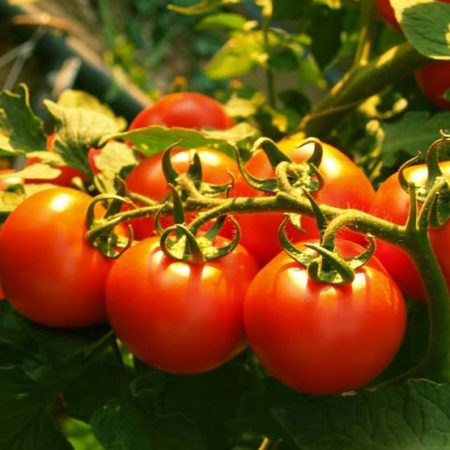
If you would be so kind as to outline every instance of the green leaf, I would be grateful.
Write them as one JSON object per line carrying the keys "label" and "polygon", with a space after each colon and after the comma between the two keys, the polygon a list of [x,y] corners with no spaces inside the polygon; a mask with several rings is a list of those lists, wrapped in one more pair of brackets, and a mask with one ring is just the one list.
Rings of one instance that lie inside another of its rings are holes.
{"label": "green leaf", "polygon": [[442,59],[446,60],[450,59],[450,37],[448,31],[448,25],[450,22],[450,5],[443,2],[430,2],[427,0],[391,0],[397,18],[406,37],[419,52],[428,57],[436,59]]}
{"label": "green leaf", "polygon": [[234,93],[224,106],[228,115],[232,117],[248,118],[254,116],[257,111],[261,106],[265,104],[266,98],[264,94],[257,92],[249,99],[239,97]]}
{"label": "green leaf", "polygon": [[11,450],[67,450],[72,448],[56,427],[52,415],[58,402],[59,394],[63,386],[83,371],[89,362],[85,354],[104,332],[104,327],[81,330],[59,330],[33,324],[14,312],[6,301],[1,301],[0,307],[0,449]]}
{"label": "green leaf", "polygon": [[81,421],[74,419],[70,418],[65,420],[63,426],[63,430],[69,441],[73,446],[75,450],[104,450],[102,446],[98,442],[95,438],[89,425]]}
{"label": "green leaf", "polygon": [[89,107],[69,106],[68,107],[46,100],[45,104],[56,121],[56,134],[55,147],[57,151],[68,165],[77,169],[88,176],[92,175],[87,156],[89,148],[97,145],[98,142],[104,135],[119,132],[125,127],[125,122],[117,119],[108,112],[100,112],[98,108],[90,109]]}
{"label": "green leaf", "polygon": [[129,391],[123,393],[120,398],[114,399],[96,411],[92,420],[92,428],[98,441],[108,450],[207,450],[203,445],[195,427],[180,414],[161,414],[158,410],[157,405],[159,397],[164,385],[164,375],[156,372],[143,375],[132,382]]}
{"label": "green leaf", "polygon": [[119,130],[125,129],[127,124],[124,118],[116,116],[109,106],[100,102],[97,98],[83,91],[67,89],[63,92],[58,99],[57,104],[62,107],[67,108],[79,108],[97,112],[113,120],[116,124]]}
{"label": "green leaf", "polygon": [[[252,31],[250,32],[235,32],[232,36],[208,63],[204,69],[206,76],[212,79],[217,80],[241,76],[247,73],[257,65],[263,65],[267,62],[268,56],[264,48],[263,35],[261,31]],[[271,42],[276,39],[274,33],[270,33]],[[276,43],[272,42],[272,46]]]}
{"label": "green leaf", "polygon": [[409,155],[416,155],[418,150],[425,151],[429,146],[433,142],[439,137],[438,133],[440,129],[445,129],[449,127],[450,121],[450,112],[442,112],[432,115],[426,112],[417,111],[413,111],[405,114],[400,120],[390,123],[381,121],[381,125],[384,137],[381,143],[381,152],[384,164],[388,166],[393,166],[398,160],[398,156],[399,152],[404,152]]}
{"label": "green leaf", "polygon": [[432,450],[447,449],[450,436],[450,386],[437,384],[426,381],[411,380],[405,384],[371,393],[361,392],[351,396],[315,397],[297,396],[296,403],[285,407],[278,407],[271,409],[274,417],[296,444],[296,448],[304,450],[388,450]]}
{"label": "green leaf", "polygon": [[0,92],[0,156],[11,156],[28,152],[33,151],[46,149],[46,137],[41,120],[35,115],[30,106],[28,90],[24,85],[19,85],[16,93],[5,91]]}
{"label": "green leaf", "polygon": [[144,155],[149,156],[159,152],[175,144],[183,148],[193,148],[208,147],[217,149],[226,153],[234,157],[236,146],[242,142],[255,137],[257,133],[256,129],[245,123],[241,123],[230,129],[223,131],[213,131],[205,130],[199,131],[182,128],[168,128],[161,126],[153,126],[104,137],[106,141],[111,138],[131,141]]}
{"label": "green leaf", "polygon": [[209,15],[205,17],[200,21],[196,27],[197,30],[215,30],[219,29],[230,30],[240,30],[244,27],[247,22],[245,18],[239,14],[229,13],[219,13],[217,14]]}
{"label": "green leaf", "polygon": [[168,5],[168,9],[185,15],[195,15],[205,13],[220,7],[239,3],[239,0],[202,0],[201,2],[195,5],[191,6],[178,6],[172,4]]}
{"label": "green leaf", "polygon": [[117,173],[123,168],[128,166],[137,164],[138,160],[135,154],[129,145],[119,142],[113,141],[109,141],[102,149],[98,156],[95,159],[96,166],[101,171],[107,171]]}

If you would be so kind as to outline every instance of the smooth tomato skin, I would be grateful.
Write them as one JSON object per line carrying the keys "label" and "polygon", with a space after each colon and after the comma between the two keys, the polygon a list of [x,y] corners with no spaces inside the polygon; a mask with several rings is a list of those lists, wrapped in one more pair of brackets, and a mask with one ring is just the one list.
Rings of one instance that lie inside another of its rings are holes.
{"label": "smooth tomato skin", "polygon": [[164,125],[168,127],[179,127],[195,129],[207,128],[220,129],[226,129],[232,127],[234,123],[231,117],[229,117],[224,108],[218,101],[203,94],[191,92],[182,92],[169,94],[160,99],[140,112],[131,123],[129,127],[130,130],[147,127],[153,125]]}
{"label": "smooth tomato skin", "polygon": [[10,215],[3,226],[0,236],[0,276],[5,294],[12,306],[28,319],[43,325],[67,328],[86,327],[104,322],[106,318],[105,303],[105,293],[106,279],[112,263],[86,242],[85,235],[86,231],[85,218],[87,208],[92,198],[86,194],[69,188],[56,188],[38,192],[21,203]]}
{"label": "smooth tomato skin", "polygon": [[[137,193],[158,201],[162,201],[171,192],[164,176],[161,163],[162,159],[162,153],[158,153],[141,161],[129,174],[126,179],[127,190]],[[233,159],[222,152],[208,148],[200,148],[196,150],[201,160],[203,181],[215,184],[224,184],[230,182],[230,178],[229,171],[236,179],[239,174],[239,169],[237,164]],[[149,218],[135,219],[131,222],[136,239],[142,239],[154,235],[154,223],[153,216]],[[190,151],[186,149],[177,149],[172,152],[172,164],[175,170],[179,173],[184,173],[188,170],[190,158]],[[169,217],[166,221],[164,217],[162,222],[166,227],[172,223]]]}
{"label": "smooth tomato skin", "polygon": [[439,109],[446,110],[450,110],[450,101],[446,100],[444,97],[445,92],[450,88],[450,83],[449,79],[450,75],[450,61],[439,61],[427,65],[420,68],[415,71],[415,76],[417,84],[428,100]]}
{"label": "smooth tomato skin", "polygon": [[134,355],[147,364],[168,372],[190,374],[211,370],[231,359],[245,347],[242,313],[243,302],[247,288],[257,271],[256,263],[244,248],[239,246],[230,254],[217,260],[198,265],[173,260],[165,255],[159,247],[159,238],[149,238],[128,249],[114,264],[107,285],[107,310],[109,322],[119,337]]}
{"label": "smooth tomato skin", "polygon": [[[374,196],[374,190],[370,182],[361,169],[339,150],[329,144],[323,143],[323,157],[319,169],[324,179],[324,185],[322,189],[313,195],[317,202],[343,208],[354,208],[368,212]],[[259,213],[257,214],[240,214],[235,216],[241,227],[242,234],[241,243],[255,256],[259,263],[263,265],[276,255],[281,249],[278,238],[278,229],[284,217],[283,213]],[[302,216],[301,224],[305,232],[297,230],[292,226],[288,224],[287,231],[291,240],[298,241],[317,238],[319,234],[315,219],[311,217]],[[260,178],[269,178],[275,176],[265,154],[259,150],[246,165],[246,169],[252,174]],[[299,143],[290,139],[279,143],[279,147],[294,161],[298,163],[304,162],[312,153],[313,146],[295,147]],[[234,195],[257,197],[265,195],[262,191],[257,191],[247,184],[243,178],[238,177],[235,188]],[[344,229],[339,235],[363,244],[364,240],[362,236]]]}
{"label": "smooth tomato skin", "polygon": [[[404,295],[409,298],[421,301],[426,301],[425,289],[419,273],[410,256],[403,250],[387,242],[377,239],[376,255],[397,283]],[[402,188],[398,180],[398,172],[386,179],[380,186],[376,193],[373,203],[371,212],[375,215],[399,225],[405,225],[408,216],[409,206],[409,196]],[[430,229],[430,240],[440,264],[450,289],[450,255],[449,251],[450,245],[450,222],[437,229]],[[421,164],[410,167],[405,170],[405,177],[419,185],[426,183],[427,171],[425,164]],[[450,162],[441,162],[440,167],[446,177],[450,177]]]}
{"label": "smooth tomato skin", "polygon": [[[277,379],[298,391],[309,394],[335,394],[360,388],[372,380],[386,368],[398,350],[404,335],[406,320],[406,309],[399,288],[374,259],[357,271],[352,285],[339,286],[316,282],[308,278],[307,271],[282,251],[259,272],[249,287],[244,305],[244,322],[249,345],[267,370]],[[358,244],[337,239],[336,244],[341,255],[345,257],[360,253],[362,249]]]}

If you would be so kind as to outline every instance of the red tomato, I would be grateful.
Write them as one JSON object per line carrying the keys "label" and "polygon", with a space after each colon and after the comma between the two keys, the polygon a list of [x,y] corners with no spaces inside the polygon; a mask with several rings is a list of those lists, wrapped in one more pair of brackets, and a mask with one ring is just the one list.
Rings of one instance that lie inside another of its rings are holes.
{"label": "red tomato", "polygon": [[55,188],[36,193],[20,204],[10,215],[3,226],[0,236],[0,276],[6,296],[13,307],[30,320],[45,325],[68,328],[89,326],[103,322],[105,318],[105,291],[106,279],[112,263],[86,242],[85,235],[86,231],[85,218],[87,208],[92,198],[86,194],[69,188]]}
{"label": "red tomato", "polygon": [[[107,286],[107,311],[109,320],[117,335],[131,351],[135,355],[147,364],[169,372],[178,373],[197,373],[214,369],[238,354],[245,347],[242,313],[242,305],[247,288],[257,271],[256,263],[243,247],[239,246],[231,253],[222,258],[199,265],[174,260],[166,256],[159,247],[159,238],[149,238],[132,247],[119,257],[112,269]],[[218,242],[224,244],[224,239],[219,237]]]}
{"label": "red tomato", "polygon": [[[277,379],[298,391],[310,394],[334,394],[360,388],[372,380],[385,369],[397,352],[404,335],[406,316],[405,306],[399,289],[387,273],[372,258],[364,267],[357,270],[354,281],[348,285],[340,286],[316,282],[308,278],[307,271],[282,251],[259,272],[249,287],[244,305],[244,321],[249,344],[263,365]],[[363,251],[360,246],[352,242],[337,240],[336,244],[340,254],[345,257],[353,256]]]}
{"label": "red tomato", "polygon": [[[424,286],[418,271],[409,255],[401,249],[391,244],[381,240],[377,240],[376,255],[397,283],[406,297],[422,301],[426,301]],[[398,180],[398,173],[392,175],[381,184],[375,196],[372,208],[372,214],[400,225],[405,225],[408,215],[409,205],[409,196],[402,188]],[[450,222],[438,229],[430,229],[430,239],[450,289]],[[423,185],[426,181],[427,175],[427,169],[425,165],[421,164],[410,167],[405,170],[405,177],[419,185]],[[446,177],[450,177],[450,161],[439,164]]]}
{"label": "red tomato", "polygon": [[[376,0],[376,7],[379,15],[383,20],[387,24],[396,31],[401,32],[400,26],[395,16],[395,13],[390,1],[391,0]],[[440,2],[445,3],[450,3],[450,0],[439,0]]]}
{"label": "red tomato", "polygon": [[138,114],[129,126],[130,130],[147,127],[153,125],[164,125],[168,127],[178,127],[198,129],[203,128],[226,129],[234,125],[233,119],[229,117],[221,104],[214,99],[200,93],[184,92],[180,93],[173,93],[165,96],[143,110]]}
{"label": "red tomato", "polygon": [[[158,201],[163,200],[170,192],[169,188],[164,176],[161,163],[163,153],[159,153],[145,159],[132,170],[126,179],[126,186],[129,191],[141,194]],[[230,171],[236,178],[239,174],[239,169],[237,164],[233,159],[222,152],[213,149],[205,148],[196,149],[201,161],[202,169],[203,181],[216,184],[224,184],[231,181],[229,173]],[[154,232],[154,223],[153,218],[142,218],[131,221],[136,239],[142,239],[151,236]],[[175,170],[179,173],[187,172],[190,159],[190,154],[189,150],[183,149],[172,151],[172,164]],[[166,225],[172,223],[170,220],[163,223]]]}
{"label": "red tomato", "polygon": [[[323,157],[319,168],[324,180],[324,186],[319,192],[313,195],[318,202],[342,208],[356,208],[364,211],[368,211],[374,195],[374,190],[365,174],[350,159],[337,149],[328,144],[323,143]],[[259,213],[257,214],[241,214],[235,215],[241,227],[242,235],[241,243],[255,256],[259,263],[263,265],[278,253],[281,249],[278,239],[278,229],[283,219],[283,213]],[[259,150],[248,163],[246,167],[249,172],[259,178],[269,178],[274,176],[273,171],[264,153]],[[314,219],[303,215],[301,223],[306,232],[297,231],[293,226],[287,226],[288,234],[292,240],[305,240],[318,237],[318,230]],[[279,146],[293,160],[299,163],[304,161],[312,154],[313,146],[307,145],[296,149],[297,142],[290,140],[279,142]],[[258,191],[249,186],[241,176],[236,183],[235,191],[237,196],[261,196],[265,195],[262,191]],[[363,243],[363,238],[354,233],[346,231],[341,235]]]}
{"label": "red tomato", "polygon": [[439,61],[427,65],[415,71],[415,75],[417,83],[420,88],[429,101],[439,109],[450,110],[450,101],[445,99],[444,95],[449,88],[450,90],[450,83],[449,79],[450,75],[450,61]]}

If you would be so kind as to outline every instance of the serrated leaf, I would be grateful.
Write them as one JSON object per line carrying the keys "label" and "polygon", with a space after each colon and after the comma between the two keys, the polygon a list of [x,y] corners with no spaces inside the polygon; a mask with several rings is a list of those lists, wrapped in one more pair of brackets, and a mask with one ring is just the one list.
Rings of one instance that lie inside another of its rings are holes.
{"label": "serrated leaf", "polygon": [[105,141],[112,139],[120,139],[130,141],[146,156],[150,156],[176,144],[183,148],[193,148],[208,147],[220,150],[234,157],[236,146],[241,142],[253,138],[257,134],[257,130],[248,124],[242,123],[230,129],[222,131],[215,131],[205,130],[199,131],[182,128],[168,128],[161,126],[153,126],[104,137]]}
{"label": "serrated leaf", "polygon": [[124,118],[116,116],[109,106],[100,102],[97,98],[83,91],[67,89],[63,92],[58,99],[57,104],[66,108],[77,108],[86,109],[100,113],[112,119],[117,124],[117,128],[121,130],[126,128],[126,122]]}
{"label": "serrated leaf", "polygon": [[179,6],[172,4],[168,5],[167,9],[186,15],[195,15],[205,13],[215,9],[222,6],[230,5],[239,3],[239,0],[202,0],[201,2],[195,5],[191,6]]}
{"label": "serrated leaf", "polygon": [[239,14],[229,13],[219,13],[206,16],[200,21],[196,27],[197,30],[215,30],[219,29],[232,30],[239,30],[243,28],[247,22],[245,18]]}
{"label": "serrated leaf", "polygon": [[104,135],[119,132],[124,128],[124,124],[112,115],[82,107],[66,107],[47,100],[44,102],[50,112],[57,122],[56,129],[56,134],[55,147],[57,151],[68,165],[79,170],[88,177],[92,175],[87,156],[89,148],[95,146]]}
{"label": "serrated leaf", "polygon": [[413,111],[407,113],[399,120],[395,122],[381,122],[384,137],[381,144],[381,152],[384,164],[388,166],[393,166],[397,161],[397,154],[402,151],[410,155],[416,155],[418,150],[425,151],[438,137],[439,130],[448,128],[450,123],[450,112],[443,112],[432,115],[426,112]]}
{"label": "serrated leaf", "polygon": [[61,170],[55,168],[43,163],[35,163],[30,165],[23,168],[23,169],[16,172],[16,175],[25,179],[35,179],[50,180],[56,178],[61,174]]}
{"label": "serrated leaf", "polygon": [[437,384],[422,380],[411,380],[404,384],[371,393],[361,392],[352,396],[316,397],[298,396],[295,403],[285,407],[274,407],[271,413],[296,444],[296,448],[304,450],[385,450],[403,450],[407,449],[422,450],[447,450],[450,437],[450,386]]}
{"label": "serrated leaf", "polygon": [[28,90],[24,85],[19,85],[16,93],[5,91],[0,92],[0,156],[11,156],[37,150],[41,150],[46,149],[46,137],[41,120],[35,115],[30,106]]}
{"label": "serrated leaf", "polygon": [[390,0],[394,9],[396,17],[405,35],[412,45],[422,54],[430,58],[447,60],[450,59],[450,37],[448,31],[448,25],[450,22],[450,5],[444,2],[437,2],[426,0]]}
{"label": "serrated leaf", "polygon": [[101,171],[107,171],[117,173],[124,167],[137,164],[138,160],[132,149],[126,144],[114,141],[110,141],[102,148],[100,153],[95,159],[96,167]]}
{"label": "serrated leaf", "polygon": [[163,386],[164,378],[162,374],[154,376],[150,374],[145,374],[132,382],[132,392],[123,392],[121,397],[113,400],[96,411],[91,422],[94,433],[99,442],[108,450],[119,450],[123,449],[144,450],[207,450],[203,445],[195,427],[180,414],[161,414],[157,409],[157,400]]}

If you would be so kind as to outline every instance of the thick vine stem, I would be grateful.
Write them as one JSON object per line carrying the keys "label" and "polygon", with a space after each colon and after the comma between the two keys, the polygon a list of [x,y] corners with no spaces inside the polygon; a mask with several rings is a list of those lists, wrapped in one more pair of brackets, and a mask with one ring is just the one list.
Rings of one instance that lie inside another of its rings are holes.
{"label": "thick vine stem", "polygon": [[356,65],[340,82],[336,84],[321,104],[311,113],[305,116],[299,126],[299,131],[308,136],[328,136],[345,115],[356,107],[363,101],[379,92],[393,81],[399,79],[416,68],[426,64],[429,60],[414,49],[408,41],[391,48],[381,55],[364,65]]}

